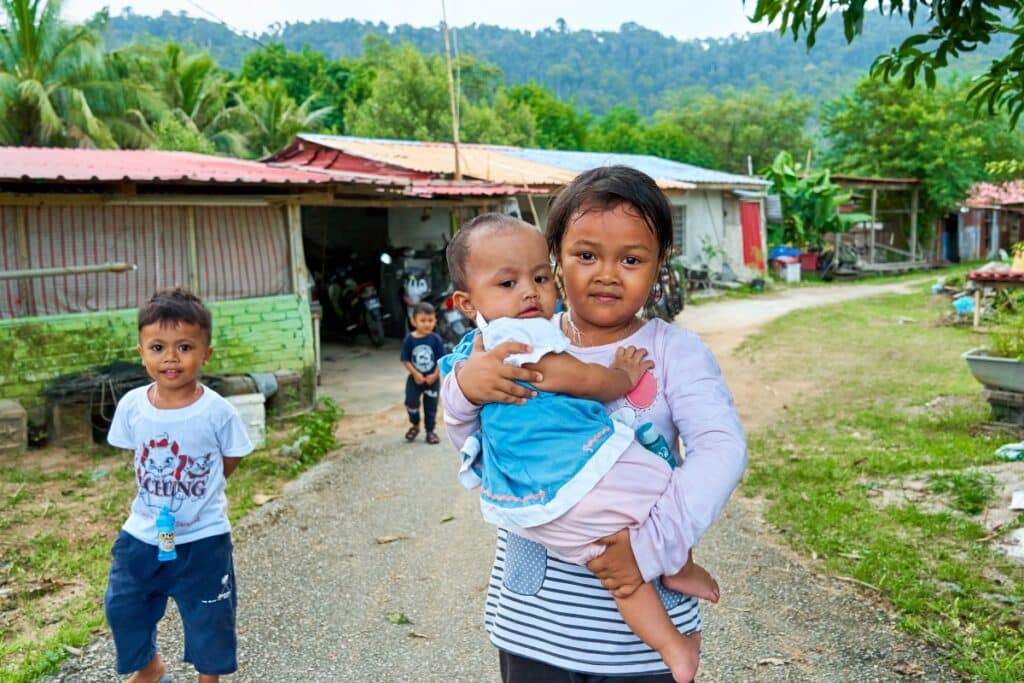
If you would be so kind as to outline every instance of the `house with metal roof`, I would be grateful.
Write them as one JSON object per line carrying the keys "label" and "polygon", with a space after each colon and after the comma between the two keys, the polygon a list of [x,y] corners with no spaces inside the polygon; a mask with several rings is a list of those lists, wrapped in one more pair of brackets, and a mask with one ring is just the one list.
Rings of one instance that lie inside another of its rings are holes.
{"label": "house with metal roof", "polygon": [[943,240],[937,240],[936,250],[941,249],[941,253],[936,255],[953,262],[984,258],[998,258],[999,249],[1009,251],[1013,245],[1024,240],[1024,179],[999,183],[976,183],[969,188],[967,198],[957,213],[948,214],[941,219]]}
{"label": "house with metal roof", "polygon": [[[288,376],[294,402],[310,406],[314,389],[315,354],[306,265],[303,258],[298,206],[307,193],[327,194],[337,181],[325,174],[190,153],[173,152],[0,147],[0,367],[0,399],[17,400],[27,411],[30,424],[47,425],[61,441],[89,440],[93,426],[110,417],[116,398],[113,384],[99,380],[95,396],[86,388],[53,406],[56,387],[121,361],[138,368],[136,310],[155,290],[182,285],[199,294],[213,310],[215,353],[207,369],[214,374],[277,372]],[[347,189],[372,196],[383,190],[401,193],[402,186],[371,177],[352,177]]]}
{"label": "house with metal roof", "polygon": [[[371,168],[392,173],[422,174],[450,182],[455,176],[510,189],[515,201],[482,203],[480,208],[498,208],[512,212],[543,226],[550,197],[580,172],[598,166],[624,164],[646,172],[654,178],[672,204],[676,246],[691,265],[720,269],[725,262],[737,273],[751,275],[763,268],[766,249],[764,200],[768,183],[762,179],[723,172],[644,155],[546,150],[482,144],[460,144],[457,152],[451,143],[362,138],[346,136],[302,134],[289,147],[265,160],[270,163],[305,170],[317,165],[349,171]],[[420,229],[394,230],[392,237],[415,243],[431,230],[426,226]]]}
{"label": "house with metal roof", "polygon": [[[215,352],[206,370],[217,376],[270,371],[296,378],[286,409],[312,405],[318,361],[318,323],[310,306],[311,266],[325,267],[323,257],[387,247],[388,212],[394,210],[397,230],[422,224],[421,217],[433,211],[440,215],[459,205],[479,207],[511,195],[516,189],[482,182],[445,182],[432,175],[366,164],[345,169],[256,162],[181,152],[0,147],[0,368],[0,400],[18,400],[38,428],[55,420],[52,400],[55,379],[125,361],[137,369],[135,310],[157,289],[185,285],[204,299],[213,311]],[[80,424],[101,423],[112,414],[112,394],[101,386],[92,404],[76,406]],[[325,231],[347,235],[343,240],[317,240]],[[327,218],[331,216],[340,230],[327,231]],[[374,280],[381,274],[374,253]],[[447,219],[436,237],[448,233]]]}

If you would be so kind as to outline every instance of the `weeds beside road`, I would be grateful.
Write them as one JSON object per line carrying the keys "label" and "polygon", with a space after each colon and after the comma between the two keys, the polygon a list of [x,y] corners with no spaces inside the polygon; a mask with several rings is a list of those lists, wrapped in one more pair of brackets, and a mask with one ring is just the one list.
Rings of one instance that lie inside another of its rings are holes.
{"label": "weeds beside road", "polygon": [[[101,444],[77,449],[50,448],[35,450],[5,461],[0,471],[0,682],[27,683],[55,669],[64,658],[74,653],[104,629],[103,600],[112,542],[125,519],[136,489],[129,455]],[[282,485],[314,464],[335,447],[334,427],[339,415],[336,405],[328,399],[318,411],[300,417],[294,426],[271,436],[267,447],[248,456],[227,483],[231,522],[237,521],[266,497],[278,494]],[[301,440],[290,453],[279,454],[277,446]]]}
{"label": "weeds beside road", "polygon": [[763,515],[794,548],[816,559],[822,571],[841,577],[889,601],[899,614],[902,627],[945,649],[950,663],[973,679],[1001,683],[1024,680],[1024,567],[996,549],[992,543],[1024,524],[1024,515],[1007,514],[1008,486],[1024,484],[1024,462],[1002,466],[1003,479],[994,476],[996,447],[1018,437],[985,431],[989,408],[959,354],[979,343],[972,330],[934,325],[949,300],[928,295],[922,286],[920,293],[851,302],[794,313],[771,324],[745,342],[737,352],[749,366],[756,367],[765,382],[796,381],[802,391],[787,397],[784,410],[770,425],[751,434],[751,464],[742,492],[767,500]]}
{"label": "weeds beside road", "polygon": [[[979,344],[972,331],[932,325],[950,302],[929,296],[923,284],[915,294],[856,301],[791,313],[752,336],[733,355],[734,341],[723,339],[718,353],[750,428],[751,466],[740,493],[771,525],[740,534],[731,506],[713,531],[737,537],[733,557],[775,533],[808,559],[781,572],[776,580],[802,586],[817,572],[837,577],[842,594],[881,600],[907,630],[935,644],[968,678],[996,682],[1024,680],[1021,632],[1024,573],[991,546],[1022,519],[1009,518],[996,530],[1007,473],[1024,481],[1024,462],[995,466],[991,451],[1009,439],[984,432],[988,408],[958,354]],[[7,586],[24,592],[0,614],[0,680],[30,681],[64,655],[63,644],[78,647],[102,629],[102,592],[109,560],[109,545],[132,496],[131,470],[122,455],[36,451],[0,472],[0,562],[8,563]],[[370,596],[403,608],[427,635],[438,636],[427,624],[451,622],[452,606],[423,588],[441,582],[453,562],[487,573],[489,540],[468,536],[481,530],[467,502],[456,525],[446,522],[447,488],[412,504],[407,492],[367,497],[372,483],[355,478],[364,470],[376,472],[374,462],[345,463],[338,475],[317,492],[316,510],[356,506],[331,528],[336,537],[300,537],[342,558],[310,572],[303,605],[338,602],[339,589],[348,596],[336,608],[352,612],[349,600],[362,593],[357,575],[372,583],[376,562],[406,551],[417,571],[399,570]],[[787,619],[828,622],[821,602],[788,603],[766,590],[745,596],[730,594],[708,614],[718,623],[742,610],[733,630],[709,633],[706,679],[712,680],[864,680],[865,676],[841,678],[838,671],[855,672],[862,650],[846,645],[842,665],[826,647],[799,668],[773,664],[786,654],[724,636],[749,629],[768,610],[776,619],[780,644],[789,637]],[[252,508],[256,494],[277,494],[281,483],[305,466],[267,451],[251,455],[228,484],[233,520]],[[416,534],[394,523],[363,533],[365,544],[334,548],[367,510],[396,505],[418,519],[432,506],[423,528],[446,530],[443,537],[466,547],[433,549],[427,534],[402,543],[376,545],[373,533]],[[301,621],[312,637],[330,627],[344,633],[353,659],[370,643],[440,648],[445,638],[429,641],[398,633],[374,611],[365,624]],[[852,626],[877,641],[876,659],[862,667],[873,681],[922,676],[912,661],[899,671],[878,653],[909,640],[866,619],[854,599],[848,612]],[[274,656],[255,645],[264,634],[253,610],[258,598],[278,594],[251,584],[250,623],[245,625],[251,663],[245,675],[256,681]],[[364,454],[422,477],[419,460],[404,451],[378,452]],[[464,622],[456,650],[486,643],[474,611]],[[708,304],[707,316],[717,325],[733,305],[778,306],[767,301]],[[809,630],[808,643],[847,633],[845,625],[824,623]],[[266,572],[250,566],[251,580],[297,559],[265,551]],[[365,681],[394,663],[346,659],[346,666],[362,666]],[[483,669],[465,669],[468,681],[494,674],[489,651],[481,658]],[[360,440],[382,429],[374,415],[361,416]],[[33,629],[47,638],[34,650],[24,635]],[[431,467],[448,460],[423,446]],[[263,556],[241,539],[240,555]],[[108,675],[112,657],[105,651],[99,659]],[[752,392],[754,383],[766,390],[761,404]],[[749,571],[739,561],[721,572]],[[282,519],[293,525],[306,522],[281,512]],[[391,443],[386,436],[372,436],[372,443]],[[47,582],[31,597],[33,581]],[[467,599],[483,598],[476,585]],[[59,551],[42,552],[60,541]]]}

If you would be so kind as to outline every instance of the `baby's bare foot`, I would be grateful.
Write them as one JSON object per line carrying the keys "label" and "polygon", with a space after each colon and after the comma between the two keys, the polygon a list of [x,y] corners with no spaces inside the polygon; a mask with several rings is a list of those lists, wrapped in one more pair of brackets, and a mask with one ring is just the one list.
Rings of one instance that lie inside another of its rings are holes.
{"label": "baby's bare foot", "polygon": [[712,602],[717,603],[720,597],[720,590],[716,580],[702,567],[689,561],[677,575],[663,577],[662,582],[669,589]]}
{"label": "baby's bare foot", "polygon": [[700,632],[672,639],[671,643],[658,652],[670,670],[675,683],[689,683],[693,681],[699,665]]}

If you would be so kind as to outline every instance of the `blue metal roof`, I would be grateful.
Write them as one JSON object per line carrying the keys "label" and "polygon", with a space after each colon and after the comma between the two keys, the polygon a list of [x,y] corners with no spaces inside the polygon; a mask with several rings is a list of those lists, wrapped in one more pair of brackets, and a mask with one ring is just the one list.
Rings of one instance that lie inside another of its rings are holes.
{"label": "blue metal roof", "polygon": [[647,155],[553,150],[487,145],[489,149],[533,162],[554,166],[568,170],[580,172],[599,166],[622,165],[633,167],[655,178],[693,183],[699,185],[706,184],[754,187],[761,188],[770,185],[764,179],[703,168],[698,166]]}

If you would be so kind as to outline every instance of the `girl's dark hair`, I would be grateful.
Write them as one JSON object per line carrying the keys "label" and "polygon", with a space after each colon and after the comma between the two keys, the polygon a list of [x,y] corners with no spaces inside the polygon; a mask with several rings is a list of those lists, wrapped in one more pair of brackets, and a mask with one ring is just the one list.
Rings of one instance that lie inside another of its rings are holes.
{"label": "girl's dark hair", "polygon": [[525,228],[536,230],[533,226],[512,215],[495,213],[485,213],[475,217],[464,224],[455,235],[446,248],[446,258],[450,278],[455,289],[463,291],[468,290],[468,279],[466,263],[469,256],[470,241],[474,233],[485,228]]}
{"label": "girl's dark hair", "polygon": [[672,245],[672,220],[669,202],[652,177],[629,166],[616,165],[595,168],[580,174],[560,191],[551,204],[547,220],[546,238],[550,252],[557,259],[565,232],[570,222],[582,214],[592,210],[605,211],[613,209],[621,204],[628,204],[638,212],[656,236],[659,246],[659,258],[668,253]]}
{"label": "girl's dark hair", "polygon": [[169,324],[184,323],[197,325],[205,334],[207,344],[211,342],[212,328],[212,317],[209,310],[198,297],[185,288],[179,288],[159,290],[138,310],[138,328],[140,332],[143,327],[154,323]]}

